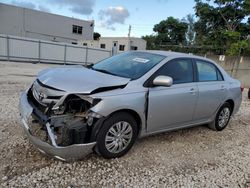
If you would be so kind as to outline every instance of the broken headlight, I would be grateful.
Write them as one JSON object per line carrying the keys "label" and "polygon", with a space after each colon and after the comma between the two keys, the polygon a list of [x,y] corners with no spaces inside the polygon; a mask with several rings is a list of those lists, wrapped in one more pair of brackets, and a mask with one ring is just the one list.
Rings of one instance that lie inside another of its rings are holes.
{"label": "broken headlight", "polygon": [[55,108],[53,108],[53,111],[55,115],[60,115],[64,114],[65,110],[65,106],[64,105],[60,105],[62,106],[59,106]]}
{"label": "broken headlight", "polygon": [[[61,105],[53,107],[52,109],[54,113],[54,114],[59,115],[67,113],[80,115],[81,114],[85,116],[89,113],[90,108],[91,108],[97,104],[102,100],[100,99],[95,99],[88,97],[83,97],[75,95],[69,95],[64,101]],[[94,117],[96,116],[94,115],[90,115]]]}

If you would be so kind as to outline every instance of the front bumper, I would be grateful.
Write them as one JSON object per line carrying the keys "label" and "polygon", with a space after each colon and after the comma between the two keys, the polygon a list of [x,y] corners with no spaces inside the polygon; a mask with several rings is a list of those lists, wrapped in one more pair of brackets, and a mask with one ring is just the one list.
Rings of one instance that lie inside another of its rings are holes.
{"label": "front bumper", "polygon": [[[81,159],[93,152],[93,147],[95,146],[96,142],[89,143],[83,144],[76,144],[70,145],[65,147],[57,146],[53,137],[49,134],[48,135],[52,143],[52,145],[39,139],[31,134],[29,123],[28,123],[31,116],[33,112],[33,108],[32,107],[29,103],[27,99],[27,94],[28,93],[24,92],[21,95],[20,100],[19,107],[21,118],[22,126],[31,143],[41,152],[49,155],[61,160],[65,161],[69,161]],[[46,125],[48,133],[50,133],[51,133],[50,126],[48,122]]]}

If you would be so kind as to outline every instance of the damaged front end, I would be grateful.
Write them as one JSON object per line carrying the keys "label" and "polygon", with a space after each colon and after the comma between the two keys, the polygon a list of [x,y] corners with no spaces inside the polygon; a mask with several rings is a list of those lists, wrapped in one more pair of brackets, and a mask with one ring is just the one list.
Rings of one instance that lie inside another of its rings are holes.
{"label": "damaged front end", "polygon": [[42,152],[64,161],[75,160],[84,158],[87,155],[92,152],[95,145],[95,134],[94,125],[99,123],[104,118],[90,109],[102,100],[92,98],[86,95],[65,93],[67,92],[60,90],[45,85],[38,80],[37,79],[27,91],[22,93],[20,100],[20,107],[21,118],[24,129],[33,145],[34,145]]}

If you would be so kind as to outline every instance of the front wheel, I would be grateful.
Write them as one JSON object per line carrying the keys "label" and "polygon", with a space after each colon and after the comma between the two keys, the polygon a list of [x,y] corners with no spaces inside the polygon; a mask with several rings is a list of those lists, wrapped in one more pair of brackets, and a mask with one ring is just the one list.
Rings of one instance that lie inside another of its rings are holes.
{"label": "front wheel", "polygon": [[135,119],[129,114],[124,112],[120,112],[113,115],[108,119],[105,121],[99,132],[97,136],[97,147],[98,153],[99,153],[105,158],[113,158],[120,157],[126,154],[130,149],[133,145],[137,137],[138,128]]}
{"label": "front wheel", "polygon": [[219,131],[223,130],[228,124],[232,113],[232,109],[230,104],[226,102],[226,103],[223,104],[217,113],[215,120],[208,125],[209,127],[210,128],[214,130]]}

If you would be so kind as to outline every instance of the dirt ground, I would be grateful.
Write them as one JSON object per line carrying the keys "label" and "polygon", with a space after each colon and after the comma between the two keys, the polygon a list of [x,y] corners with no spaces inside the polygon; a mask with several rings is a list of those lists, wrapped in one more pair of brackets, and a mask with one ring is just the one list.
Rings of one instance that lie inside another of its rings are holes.
{"label": "dirt ground", "polygon": [[56,65],[46,65],[22,63],[0,62],[0,187],[250,187],[250,100],[247,99],[245,91],[240,111],[232,119],[228,127],[221,132],[215,132],[209,129],[205,126],[201,126],[152,136],[138,140],[129,153],[122,158],[107,160],[93,154],[84,160],[70,163],[65,163],[46,156],[37,151],[23,136],[19,121],[18,100],[21,91],[25,89],[34,80],[36,75],[39,70]]}

